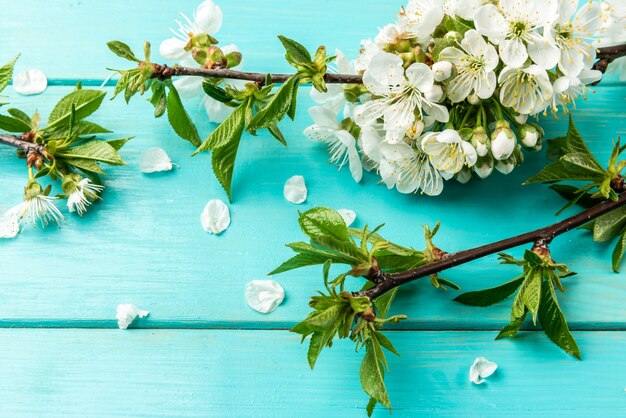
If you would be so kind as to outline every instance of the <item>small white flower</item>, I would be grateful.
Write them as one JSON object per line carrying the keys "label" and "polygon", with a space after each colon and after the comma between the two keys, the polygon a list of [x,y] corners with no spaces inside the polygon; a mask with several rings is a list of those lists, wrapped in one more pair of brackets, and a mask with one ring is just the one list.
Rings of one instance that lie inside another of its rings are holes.
{"label": "small white flower", "polygon": [[231,220],[229,210],[225,203],[217,198],[207,203],[201,214],[201,223],[204,230],[209,233],[219,235],[229,227]]}
{"label": "small white flower", "polygon": [[40,194],[33,197],[27,198],[24,201],[8,211],[5,215],[14,216],[23,225],[31,224],[35,226],[39,225],[43,227],[52,222],[59,225],[63,222],[64,218],[60,211],[53,202],[58,198]]}
{"label": "small white flower", "polygon": [[170,158],[166,152],[162,148],[156,147],[152,147],[143,152],[141,156],[140,165],[140,170],[144,173],[152,173],[157,172],[168,171],[172,170],[173,166],[172,162]]}
{"label": "small white flower", "polygon": [[503,160],[509,158],[515,149],[516,145],[516,139],[514,134],[507,122],[503,121],[498,121],[494,130],[492,133],[491,144],[491,150],[493,157],[497,160]]}
{"label": "small white flower", "polygon": [[492,174],[494,168],[493,159],[479,159],[473,167],[474,172],[482,179],[486,178]]}
{"label": "small white flower", "polygon": [[170,29],[174,36],[162,42],[160,46],[160,53],[164,58],[172,60],[180,60],[191,53],[185,50],[187,43],[195,36],[203,34],[213,35],[217,33],[221,27],[223,18],[223,13],[219,6],[215,5],[212,0],[204,0],[196,9],[193,16],[193,21],[184,14],[180,13],[183,20],[177,20],[178,27],[176,30]]}
{"label": "small white flower", "polygon": [[378,164],[378,169],[382,179],[389,189],[395,188],[403,194],[416,193],[420,191],[431,196],[440,195],[443,189],[443,180],[441,175],[431,164],[427,154],[420,149],[416,149],[405,143],[392,144],[386,143],[376,129],[370,126],[365,128],[362,132],[362,138],[363,150],[366,155]]}
{"label": "small white flower", "polygon": [[92,183],[91,179],[85,178],[76,184],[74,190],[69,195],[67,201],[67,206],[70,212],[77,212],[82,217],[87,212],[87,208],[96,200],[100,200],[100,193],[104,190],[104,186]]}
{"label": "small white flower", "polygon": [[512,108],[516,112],[524,114],[536,114],[544,110],[550,105],[553,94],[553,88],[547,73],[545,70],[535,65],[531,65],[526,68],[505,67],[499,75],[500,91],[500,101],[504,106]]}
{"label": "small white flower", "polygon": [[602,77],[602,72],[595,70],[582,70],[578,76],[571,76],[565,75],[559,78],[555,81],[553,86],[554,92],[551,108],[556,113],[560,104],[564,109],[565,108],[576,100],[580,96],[584,96],[588,89],[585,85],[599,81]]}
{"label": "small white flower", "polygon": [[516,164],[514,159],[510,157],[509,159],[497,161],[495,166],[496,170],[505,175],[506,175],[510,174],[515,168]]}
{"label": "small white flower", "polygon": [[356,141],[352,134],[340,126],[334,113],[330,109],[320,106],[309,108],[309,112],[315,124],[305,129],[304,134],[311,139],[317,141],[324,143],[328,146],[329,150],[331,163],[338,165],[340,170],[347,162],[353,178],[356,182],[361,182],[363,170],[361,160],[356,147]]}
{"label": "small white flower", "polygon": [[387,24],[379,30],[379,32],[374,40],[375,43],[381,50],[385,48],[390,44],[395,42],[396,40],[401,39],[405,36],[401,27],[396,24]]}
{"label": "small white flower", "polygon": [[454,47],[445,48],[440,54],[440,59],[448,61],[455,65],[458,74],[449,82],[447,93],[453,102],[460,102],[474,92],[480,99],[487,99],[491,97],[496,87],[496,76],[494,71],[499,62],[498,55],[493,45],[487,43],[481,35],[476,30],[468,30],[460,44],[461,49]]}
{"label": "small white flower", "polygon": [[354,65],[357,72],[360,73],[364,72],[369,66],[373,57],[383,52],[371,39],[366,39],[361,41],[361,47],[359,57],[354,61]]}
{"label": "small white flower", "polygon": [[455,178],[459,183],[464,184],[468,183],[471,179],[472,176],[470,168],[466,167],[464,167],[460,172],[456,174]]}
{"label": "small white flower", "polygon": [[285,294],[283,288],[276,281],[270,280],[253,280],[246,285],[245,290],[245,298],[248,305],[255,310],[261,313],[267,314],[273,311],[283,302]]}
{"label": "small white flower", "polygon": [[13,87],[16,92],[23,95],[34,95],[42,93],[47,88],[48,82],[46,75],[41,70],[35,69],[29,69],[21,72],[14,76],[13,81]]}
{"label": "small white flower", "polygon": [[142,318],[146,317],[150,313],[139,309],[134,305],[130,304],[118,304],[116,312],[116,317],[118,324],[119,329],[126,330],[130,325],[137,317]]}
{"label": "small white flower", "polygon": [[599,2],[589,2],[585,4],[577,11],[579,2],[575,0],[560,0],[558,16],[550,27],[544,30],[560,49],[560,58],[558,64],[559,69],[565,74],[574,77],[578,75],[584,68],[591,68],[596,58],[596,54],[592,37],[597,35],[602,30],[603,22],[602,7]]}
{"label": "small white flower", "polygon": [[471,382],[475,384],[481,384],[490,376],[495,372],[498,367],[496,363],[490,361],[483,357],[477,357],[474,362],[470,368],[469,377]]}
{"label": "small white flower", "polygon": [[343,219],[347,226],[349,227],[356,219],[356,214],[354,211],[347,209],[339,209],[337,211]]}
{"label": "small white flower", "polygon": [[9,213],[12,211],[8,211],[0,217],[0,238],[5,239],[10,239],[16,237],[19,232],[19,218],[13,213]]}
{"label": "small white flower", "polygon": [[296,175],[292,177],[287,180],[284,186],[284,196],[286,200],[294,204],[300,204],[305,202],[307,198],[308,191],[306,186],[305,181],[303,176]]}
{"label": "small white flower", "polygon": [[485,4],[488,0],[447,0],[444,5],[447,14],[453,17],[457,16],[462,18],[466,20],[473,20],[474,15],[477,9],[481,6]]}
{"label": "small white flower", "polygon": [[366,88],[372,93],[380,98],[368,102],[356,108],[354,116],[356,124],[363,126],[374,123],[379,119],[383,117],[387,143],[398,143],[404,138],[408,129],[418,120],[422,118],[424,113],[441,122],[447,122],[449,117],[448,111],[446,107],[428,100],[425,95],[432,90],[434,85],[434,75],[428,66],[422,63],[414,63],[405,71],[403,67],[403,61],[399,56],[388,53],[381,53],[372,59],[370,66],[365,72],[363,79]]}
{"label": "small white flower", "polygon": [[437,27],[442,21],[444,17],[443,0],[410,0],[404,12],[399,15],[399,23],[404,31],[419,42],[424,42],[430,37]]}
{"label": "small white flower", "polygon": [[456,130],[451,129],[447,129],[441,132],[432,132],[425,135],[421,143],[422,148],[429,157],[432,164],[447,180],[455,174],[459,172],[465,166],[471,167],[477,162],[477,153],[474,147],[468,142],[464,141]]}
{"label": "small white flower", "polygon": [[475,27],[480,34],[488,37],[491,42],[499,46],[499,54],[503,62],[508,66],[516,68],[523,66],[529,56],[534,63],[545,69],[551,69],[557,64],[561,52],[552,40],[540,34],[539,30],[546,26],[557,18],[557,5],[556,0],[508,0],[498,2],[497,6],[493,4],[484,5],[477,10],[474,16]]}

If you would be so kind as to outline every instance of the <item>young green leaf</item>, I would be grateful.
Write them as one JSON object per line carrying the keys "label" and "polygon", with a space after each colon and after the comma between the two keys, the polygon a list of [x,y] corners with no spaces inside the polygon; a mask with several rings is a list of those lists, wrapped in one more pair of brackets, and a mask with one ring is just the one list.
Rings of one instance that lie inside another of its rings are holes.
{"label": "young green leaf", "polygon": [[86,90],[80,89],[72,92],[61,99],[53,109],[48,119],[48,126],[43,130],[50,131],[66,128],[72,116],[72,107],[76,110],[74,116],[76,121],[79,121],[94,113],[100,106],[106,93],[99,90]]}
{"label": "young green leaf", "polygon": [[112,165],[125,165],[125,162],[121,158],[113,146],[106,142],[97,140],[93,140],[78,146],[58,151],[56,155],[58,157],[73,159],[80,159],[97,161]]}
{"label": "young green leaf", "polygon": [[541,297],[541,302],[539,307],[538,316],[540,322],[546,335],[557,345],[567,353],[581,360],[580,351],[573,337],[570,332],[565,318],[559,306],[554,289],[551,282],[547,282],[547,286],[543,286]]}
{"label": "young green leaf", "polygon": [[31,127],[32,121],[29,115],[24,112],[18,109],[14,108],[10,108],[6,110],[9,114],[15,118],[19,119]]}
{"label": "young green leaf", "polygon": [[31,130],[30,124],[26,124],[23,120],[9,116],[4,115],[0,115],[0,130],[1,130],[13,133],[22,133],[27,132]]}
{"label": "young green leaf", "polygon": [[527,284],[524,289],[522,299],[525,306],[532,316],[533,323],[536,324],[537,314],[539,308],[541,297],[541,292],[543,277],[543,268],[538,268],[536,269],[531,269],[527,278]]}
{"label": "young green leaf", "polygon": [[218,149],[227,145],[233,142],[238,142],[243,132],[244,124],[244,116],[246,104],[244,101],[223,123],[222,122],[198,148],[192,155],[196,155],[201,152]]}
{"label": "young green leaf", "polygon": [[63,158],[63,163],[81,170],[82,171],[88,173],[102,174],[103,176],[105,173],[100,167],[97,161],[91,159],[75,158],[68,158]]}
{"label": "young green leaf", "polygon": [[232,97],[226,92],[226,90],[216,85],[209,80],[204,80],[202,84],[203,89],[207,95],[216,100],[223,103],[228,103],[232,101]]}
{"label": "young green leaf", "polygon": [[379,343],[375,340],[370,339],[366,344],[366,353],[363,359],[360,370],[360,378],[362,387],[366,394],[367,394],[377,402],[391,410],[390,400],[384,382],[384,372],[382,360],[379,356],[380,351],[379,347],[374,346]]}
{"label": "young green leaf", "polygon": [[108,47],[113,53],[122,58],[139,63],[140,61],[134,54],[128,45],[122,42],[118,41],[109,41],[107,44]]}
{"label": "young green leaf", "polygon": [[617,236],[626,224],[626,207],[620,207],[596,219],[594,223],[594,240],[597,242],[605,242]]}
{"label": "young green leaf", "polygon": [[520,287],[524,280],[523,276],[506,283],[495,287],[483,290],[464,293],[453,299],[455,301],[465,305],[472,306],[485,307],[493,305],[502,301],[509,297]]}
{"label": "young green leaf", "polygon": [[9,83],[12,77],[14,69],[14,66],[19,56],[18,54],[17,56],[7,63],[0,67],[0,92],[4,90]]}
{"label": "young green leaf", "polygon": [[277,36],[285,48],[287,54],[296,62],[300,64],[310,64],[312,61],[311,55],[305,47],[296,41],[281,35]]}
{"label": "young green leaf", "polygon": [[612,254],[612,267],[614,272],[617,273],[619,272],[619,268],[626,248],[626,232],[622,232],[622,234],[618,241],[614,250]]}
{"label": "young green leaf", "polygon": [[197,147],[200,145],[201,141],[196,127],[184,107],[180,97],[176,89],[172,83],[168,83],[169,91],[167,97],[167,111],[170,124],[176,133],[182,138],[190,142]]}
{"label": "young green leaf", "polygon": [[299,224],[303,232],[311,238],[316,240],[322,237],[329,237],[341,241],[349,241],[349,236],[347,227],[341,215],[332,209],[323,207],[317,207],[301,214],[299,218]]}
{"label": "young green leaf", "polygon": [[132,139],[134,138],[132,137],[125,137],[127,138],[122,138],[110,140],[105,141],[110,145],[117,151],[119,151],[126,143]]}
{"label": "young green leaf", "polygon": [[511,319],[510,323],[504,327],[496,337],[496,340],[501,339],[507,337],[514,337],[518,332],[522,325],[525,320],[527,313],[525,310],[522,316]]}
{"label": "young green leaf", "polygon": [[294,93],[297,93],[296,85],[299,81],[299,75],[294,75],[287,80],[271,98],[263,109],[260,110],[251,120],[247,127],[248,131],[255,131],[275,125],[285,117],[292,107]]}

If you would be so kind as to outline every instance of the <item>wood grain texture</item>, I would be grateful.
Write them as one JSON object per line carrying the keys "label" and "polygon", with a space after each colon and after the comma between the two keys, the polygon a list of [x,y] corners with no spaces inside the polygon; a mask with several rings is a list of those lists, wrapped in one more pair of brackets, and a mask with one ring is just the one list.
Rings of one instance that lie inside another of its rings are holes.
{"label": "wood grain texture", "polygon": [[[367,399],[360,389],[357,376],[362,354],[354,352],[350,342],[342,342],[322,354],[314,371],[309,369],[305,359],[306,347],[299,344],[299,338],[286,332],[260,331],[137,330],[128,332],[103,330],[4,330],[0,331],[3,359],[0,371],[0,415],[4,417],[58,416],[95,417],[131,416],[140,417],[276,417],[280,416],[305,417],[364,417]],[[589,416],[618,416],[626,407],[626,364],[620,360],[626,347],[626,335],[622,332],[576,332],[585,359],[582,363],[567,357],[550,344],[542,333],[523,333],[517,340],[493,342],[494,332],[396,332],[387,333],[403,357],[389,356],[391,372],[387,377],[394,417],[467,416],[474,417],[543,415],[553,417]],[[478,355],[499,363],[499,370],[480,387],[469,382],[469,367]],[[377,410],[375,417],[389,417],[387,410]]]}
{"label": "wood grain texture", "polygon": [[[564,201],[541,185],[523,186],[519,185],[546,163],[544,153],[527,154],[527,163],[508,177],[496,173],[486,181],[473,181],[471,185],[447,184],[444,194],[437,198],[401,195],[378,184],[375,174],[366,175],[362,184],[355,184],[348,173],[326,163],[326,149],[302,136],[302,130],[311,122],[304,110],[299,112],[295,122],[282,125],[290,144],[287,149],[266,135],[244,138],[234,180],[235,200],[231,207],[232,225],[221,237],[206,234],[200,227],[199,214],[208,200],[225,197],[211,171],[208,154],[191,158],[192,146],[177,138],[164,120],[152,120],[150,105],[140,97],[127,107],[122,100],[106,101],[95,120],[120,134],[137,136],[121,153],[130,165],[109,170],[104,201],[83,219],[67,213],[67,225],[43,231],[28,229],[16,240],[0,242],[0,263],[3,267],[0,291],[0,323],[7,325],[114,327],[114,311],[116,304],[132,302],[154,314],[139,326],[154,327],[289,327],[306,315],[308,298],[321,288],[321,271],[317,267],[277,276],[287,293],[285,304],[269,316],[258,314],[244,305],[243,288],[248,281],[261,278],[291,254],[284,244],[304,238],[297,228],[297,211],[319,205],[356,210],[358,226],[388,223],[382,232],[396,242],[423,248],[421,225],[442,221],[443,227],[437,241],[446,251],[460,250],[555,222],[554,214]],[[626,297],[626,283],[610,271],[610,246],[593,244],[583,231],[574,231],[553,243],[553,256],[581,274],[566,281],[567,292],[560,300],[574,329],[623,328],[626,324],[623,301]],[[456,292],[444,293],[431,288],[425,281],[404,288],[394,310],[411,318],[402,326],[413,329],[495,329],[507,323],[511,303],[485,309],[463,307],[450,301]],[[622,88],[600,88],[573,113],[579,128],[601,161],[607,160],[611,141],[626,130]],[[496,285],[517,275],[516,269],[499,267],[494,256],[456,269],[443,275],[470,290]],[[13,158],[13,150],[1,148],[0,210],[18,202],[25,177],[24,162]],[[164,147],[181,168],[169,173],[147,176],[138,171],[140,153],[151,145]],[[13,105],[45,114],[55,101],[71,89],[53,86],[45,95],[27,98],[12,95]],[[308,202],[300,206],[291,205],[281,196],[285,180],[295,174],[304,175],[310,190]],[[544,124],[548,138],[564,134],[566,121],[547,118]],[[204,136],[211,130],[198,106],[188,104]],[[301,95],[301,110],[312,104],[305,89]],[[361,286],[358,279],[350,279],[355,289]],[[520,256],[523,248],[512,252]]]}

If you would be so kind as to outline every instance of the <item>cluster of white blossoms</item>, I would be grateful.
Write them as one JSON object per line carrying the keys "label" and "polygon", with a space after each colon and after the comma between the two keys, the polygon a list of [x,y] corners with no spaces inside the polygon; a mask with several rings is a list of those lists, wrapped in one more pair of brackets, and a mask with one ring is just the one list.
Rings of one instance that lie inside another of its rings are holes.
{"label": "cluster of white blossoms", "polygon": [[465,184],[474,175],[484,179],[495,170],[507,174],[523,161],[522,149],[541,150],[543,130],[529,119],[539,114],[567,112],[568,106],[587,91],[587,85],[599,81],[603,75],[592,68],[596,58],[596,47],[609,44],[598,40],[604,32],[616,31],[621,24],[621,34],[612,38],[623,36],[624,20],[616,17],[621,12],[608,3],[592,1],[578,8],[578,0],[503,0],[497,1],[467,0],[410,0],[399,14],[397,22],[382,27],[374,40],[362,41],[359,58],[351,62],[340,50],[336,52],[336,69],[341,73],[363,75],[363,85],[331,86],[326,94],[312,90],[312,97],[319,105],[309,110],[315,124],[305,130],[306,136],[329,145],[332,162],[341,166],[348,164],[354,180],[360,182],[363,169],[376,169],[389,189],[395,188],[402,193],[441,194],[444,180],[455,179]]}

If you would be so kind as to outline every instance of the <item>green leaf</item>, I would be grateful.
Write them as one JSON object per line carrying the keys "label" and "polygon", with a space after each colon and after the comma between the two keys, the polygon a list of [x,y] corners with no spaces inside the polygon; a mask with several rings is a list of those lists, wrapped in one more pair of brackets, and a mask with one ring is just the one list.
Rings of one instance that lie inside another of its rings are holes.
{"label": "green leaf", "polygon": [[13,133],[22,133],[27,132],[31,130],[31,126],[20,119],[9,116],[4,115],[0,115],[0,130],[2,130]]}
{"label": "green leaf", "polygon": [[382,319],[387,318],[390,308],[394,300],[398,290],[398,287],[397,287],[387,292],[378,298],[374,299],[374,305],[378,313],[378,317]]}
{"label": "green leaf", "polygon": [[134,54],[128,45],[119,41],[111,41],[106,44],[112,52],[118,56],[127,60],[137,62],[142,62]]}
{"label": "green leaf", "polygon": [[231,134],[233,135],[232,140],[222,147],[213,150],[212,157],[212,165],[214,173],[227,194],[229,201],[231,201],[231,188],[235,162],[240,141],[243,130],[243,123]]}
{"label": "green leaf", "polygon": [[376,399],[370,397],[369,401],[366,407],[366,410],[368,417],[371,417],[374,411],[375,407],[377,403]]}
{"label": "green leaf", "polygon": [[626,247],[626,233],[622,233],[622,235],[618,241],[612,255],[612,267],[614,272],[618,273],[619,269]]}
{"label": "green leaf", "polygon": [[311,55],[305,47],[296,41],[281,35],[278,36],[278,37],[287,52],[295,62],[303,64],[310,64],[312,61]]}
{"label": "green leaf", "polygon": [[524,260],[527,261],[528,265],[531,267],[536,267],[540,266],[544,264],[544,260],[537,254],[532,251],[529,250],[525,250],[524,256]]}
{"label": "green leaf", "polygon": [[292,270],[305,267],[324,264],[328,259],[332,260],[332,255],[325,253],[321,252],[300,253],[283,263],[276,269],[269,273],[269,275],[273,275],[283,273]]}
{"label": "green leaf", "polygon": [[390,352],[399,356],[400,355],[391,342],[384,334],[378,331],[372,331],[372,336],[377,340],[380,345],[381,346]]}
{"label": "green leaf", "polygon": [[363,359],[360,369],[360,378],[362,387],[366,394],[367,394],[377,402],[386,407],[391,409],[389,397],[384,382],[384,372],[382,364],[382,360],[378,355],[379,350],[375,346],[377,343],[370,339],[366,344],[366,353]]}
{"label": "green leaf", "polygon": [[198,148],[193,155],[196,155],[201,152],[218,149],[227,145],[233,142],[238,142],[243,132],[246,101],[236,108],[233,113],[220,124]]}
{"label": "green leaf", "polygon": [[134,138],[132,137],[125,137],[127,138],[122,138],[110,140],[105,141],[110,145],[117,151],[119,151],[126,143],[132,139]]}
{"label": "green leaf", "polygon": [[62,150],[57,152],[56,156],[66,158],[73,159],[73,158],[97,161],[103,162],[110,165],[126,165],[112,145],[106,142],[97,140],[92,140],[81,145],[67,149]]}
{"label": "green leaf", "polygon": [[617,236],[626,224],[626,207],[620,207],[596,219],[594,223],[594,240],[597,242],[605,242]]}
{"label": "green leaf", "polygon": [[532,316],[533,323],[536,324],[537,314],[541,299],[541,292],[543,277],[543,269],[530,269],[529,276],[527,279],[527,284],[524,289],[522,299],[525,306],[531,314]]}
{"label": "green leaf", "polygon": [[62,160],[66,164],[74,167],[88,173],[105,174],[103,170],[100,167],[97,161],[89,159],[75,158],[66,158]]}
{"label": "green leaf", "polygon": [[512,319],[509,324],[504,327],[496,337],[496,340],[507,337],[514,337],[517,333],[521,327],[526,318],[527,312],[525,312],[522,316]]}
{"label": "green leaf", "polygon": [[[575,165],[565,160],[566,156],[565,155],[562,159],[547,166],[534,176],[524,182],[524,184],[543,183],[548,183],[566,180],[579,181],[601,181],[604,174],[593,169],[587,169],[582,166]],[[571,155],[570,159],[574,161],[579,161],[582,156],[581,154],[567,154]]]}
{"label": "green leaf", "polygon": [[177,91],[171,82],[168,84],[169,92],[167,96],[167,111],[170,124],[176,133],[182,138],[190,142],[197,147],[200,145],[201,141],[196,127],[184,107]]}
{"label": "green leaf", "polygon": [[48,131],[61,128],[65,130],[72,116],[72,109],[75,108],[75,120],[78,121],[83,119],[94,113],[100,106],[106,93],[99,90],[81,90],[76,90],[62,98],[53,109],[48,119],[48,126],[44,129]]}
{"label": "green leaf", "polygon": [[83,120],[79,122],[74,125],[73,130],[74,135],[79,136],[90,135],[111,133],[111,131],[95,123]]}
{"label": "green leaf", "polygon": [[548,286],[544,286],[542,290],[541,301],[539,308],[538,317],[545,333],[555,344],[569,354],[581,360],[580,351],[573,337],[570,332],[565,318],[559,306],[552,283],[548,282]]}
{"label": "green leaf", "polygon": [[298,91],[295,87],[299,80],[299,76],[297,74],[290,77],[271,98],[263,109],[260,110],[251,120],[247,127],[248,131],[254,131],[267,128],[276,124],[284,118],[290,110],[292,106],[294,92]]}
{"label": "green leaf", "polygon": [[594,159],[589,158],[589,155],[582,153],[570,153],[561,157],[560,161],[567,163],[568,168],[580,173],[579,175],[592,177],[593,176],[597,176],[597,178],[602,178],[606,173],[602,166]]}
{"label": "green leaf", "polygon": [[216,100],[223,103],[228,103],[232,101],[232,97],[227,93],[225,89],[215,85],[214,83],[209,80],[204,80],[202,84],[203,89],[207,95]]}
{"label": "green leaf", "polygon": [[524,277],[520,277],[504,284],[491,288],[483,290],[464,293],[455,298],[454,301],[465,305],[472,306],[485,307],[493,305],[502,301],[509,297],[520,287],[524,280]]}
{"label": "green leaf", "polygon": [[299,82],[296,82],[293,89],[290,107],[289,108],[287,112],[287,114],[292,121],[295,119],[296,112],[297,108],[297,98],[299,87]]}
{"label": "green leaf", "polygon": [[300,214],[299,220],[299,224],[303,232],[311,238],[317,241],[320,238],[329,237],[339,241],[349,242],[349,235],[345,222],[339,213],[332,209],[323,207],[317,207]]}
{"label": "green leaf", "polygon": [[0,68],[0,92],[6,88],[9,83],[11,79],[13,74],[14,66],[19,56],[18,54],[17,56],[7,63]]}
{"label": "green leaf", "polygon": [[329,330],[324,332],[314,332],[311,337],[307,354],[307,358],[310,368],[313,369],[319,356],[324,348],[332,338],[334,335],[336,330],[333,328]]}
{"label": "green leaf", "polygon": [[29,115],[22,111],[18,109],[14,108],[10,108],[6,110],[10,115],[24,122],[24,123],[32,127],[31,125],[32,121]]}
{"label": "green leaf", "polygon": [[277,125],[272,125],[267,128],[271,135],[276,139],[282,144],[287,147],[287,143],[281,131]]}

